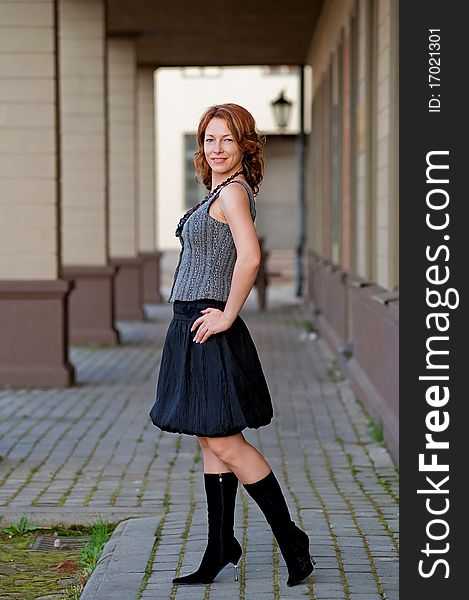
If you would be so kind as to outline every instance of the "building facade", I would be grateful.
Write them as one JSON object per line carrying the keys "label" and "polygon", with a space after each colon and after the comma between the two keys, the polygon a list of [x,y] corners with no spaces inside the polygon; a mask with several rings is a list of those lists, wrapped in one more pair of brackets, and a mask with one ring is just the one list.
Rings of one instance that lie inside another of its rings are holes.
{"label": "building facade", "polygon": [[349,2],[345,0],[325,3],[308,55],[313,74],[312,131],[309,141],[307,174],[308,246],[306,259],[307,301],[316,318],[319,327],[346,371],[356,393],[371,414],[383,424],[385,438],[396,462],[398,451],[399,352],[399,256],[398,141],[398,3],[391,0]]}

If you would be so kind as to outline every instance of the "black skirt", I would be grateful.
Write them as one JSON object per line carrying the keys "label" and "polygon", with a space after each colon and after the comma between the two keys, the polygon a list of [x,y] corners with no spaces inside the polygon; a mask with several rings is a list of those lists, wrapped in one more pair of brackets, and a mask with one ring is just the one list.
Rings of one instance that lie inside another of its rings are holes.
{"label": "black skirt", "polygon": [[272,401],[254,343],[244,321],[239,315],[229,329],[212,335],[202,344],[193,341],[196,331],[190,331],[193,322],[202,315],[201,310],[208,307],[223,309],[227,302],[210,299],[202,299],[193,301],[174,300],[173,305],[173,317],[167,330],[162,353],[156,393],[156,400],[149,414],[154,425],[165,431],[212,437],[234,435],[247,427],[256,428],[269,424],[273,416]]}

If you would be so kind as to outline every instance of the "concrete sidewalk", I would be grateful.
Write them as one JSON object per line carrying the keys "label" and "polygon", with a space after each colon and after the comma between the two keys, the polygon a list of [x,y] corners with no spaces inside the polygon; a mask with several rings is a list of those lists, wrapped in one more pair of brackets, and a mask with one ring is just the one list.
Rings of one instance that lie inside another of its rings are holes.
{"label": "concrete sidewalk", "polygon": [[308,319],[288,287],[269,289],[270,310],[258,313],[254,295],[248,299],[242,313],[256,344],[274,402],[274,423],[257,431],[246,430],[246,437],[265,454],[283,486],[293,517],[310,534],[312,554],[318,562],[313,577],[305,584],[290,589],[286,585],[286,567],[258,508],[240,487],[236,517],[236,534],[244,548],[239,581],[235,582],[228,566],[211,586],[172,588],[171,579],[197,567],[205,545],[206,519],[201,457],[193,437],[162,433],[151,424],[147,414],[153,402],[159,357],[171,312],[170,304],[148,306],[148,322],[119,322],[124,345],[116,348],[72,348],[71,359],[77,368],[79,385],[70,390],[0,390],[0,493],[1,526],[26,514],[35,524],[88,523],[98,514],[119,524],[83,594],[83,600],[209,599],[236,598],[247,600],[309,597],[320,600],[398,600],[398,483],[396,471],[387,451],[369,437],[364,413],[345,380],[338,378],[329,350],[321,339],[313,341],[305,335],[304,320]]}

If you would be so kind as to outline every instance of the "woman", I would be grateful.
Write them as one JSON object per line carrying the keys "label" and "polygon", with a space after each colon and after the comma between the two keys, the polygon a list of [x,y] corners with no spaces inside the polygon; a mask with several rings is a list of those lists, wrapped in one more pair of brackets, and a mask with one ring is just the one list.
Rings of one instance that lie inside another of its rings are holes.
{"label": "woman", "polygon": [[201,117],[197,135],[199,149],[193,157],[197,176],[210,191],[205,200],[188,211],[181,219],[176,232],[182,246],[168,302],[173,302],[173,318],[168,328],[162,354],[155,403],[150,413],[152,422],[162,430],[196,435],[203,453],[205,490],[208,510],[208,544],[197,572],[172,580],[178,584],[209,584],[228,563],[237,565],[242,553],[241,547],[234,535],[235,502],[239,480],[263,512],[275,536],[288,568],[288,585],[296,585],[313,571],[308,537],[292,520],[279,484],[264,457],[243,437],[242,429],[268,425],[273,415],[271,399],[254,343],[239,313],[255,281],[260,262],[260,249],[254,224],[256,213],[254,196],[263,177],[263,139],[258,135],[252,115],[236,103],[211,106]]}

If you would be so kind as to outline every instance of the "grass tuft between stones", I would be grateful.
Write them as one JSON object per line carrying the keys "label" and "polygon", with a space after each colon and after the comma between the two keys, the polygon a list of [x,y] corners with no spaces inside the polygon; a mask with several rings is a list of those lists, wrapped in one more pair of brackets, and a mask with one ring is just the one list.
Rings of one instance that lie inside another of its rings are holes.
{"label": "grass tuft between stones", "polygon": [[[108,540],[115,526],[99,516],[88,527],[78,526],[69,526],[41,527],[33,524],[24,516],[19,521],[11,523],[0,530],[0,587],[4,597],[18,598],[22,600],[34,600],[47,596],[53,596],[63,600],[78,600],[86,582],[99,560],[103,547]],[[38,535],[52,535],[77,538],[89,537],[88,543],[80,550],[36,550],[32,547]]]}

